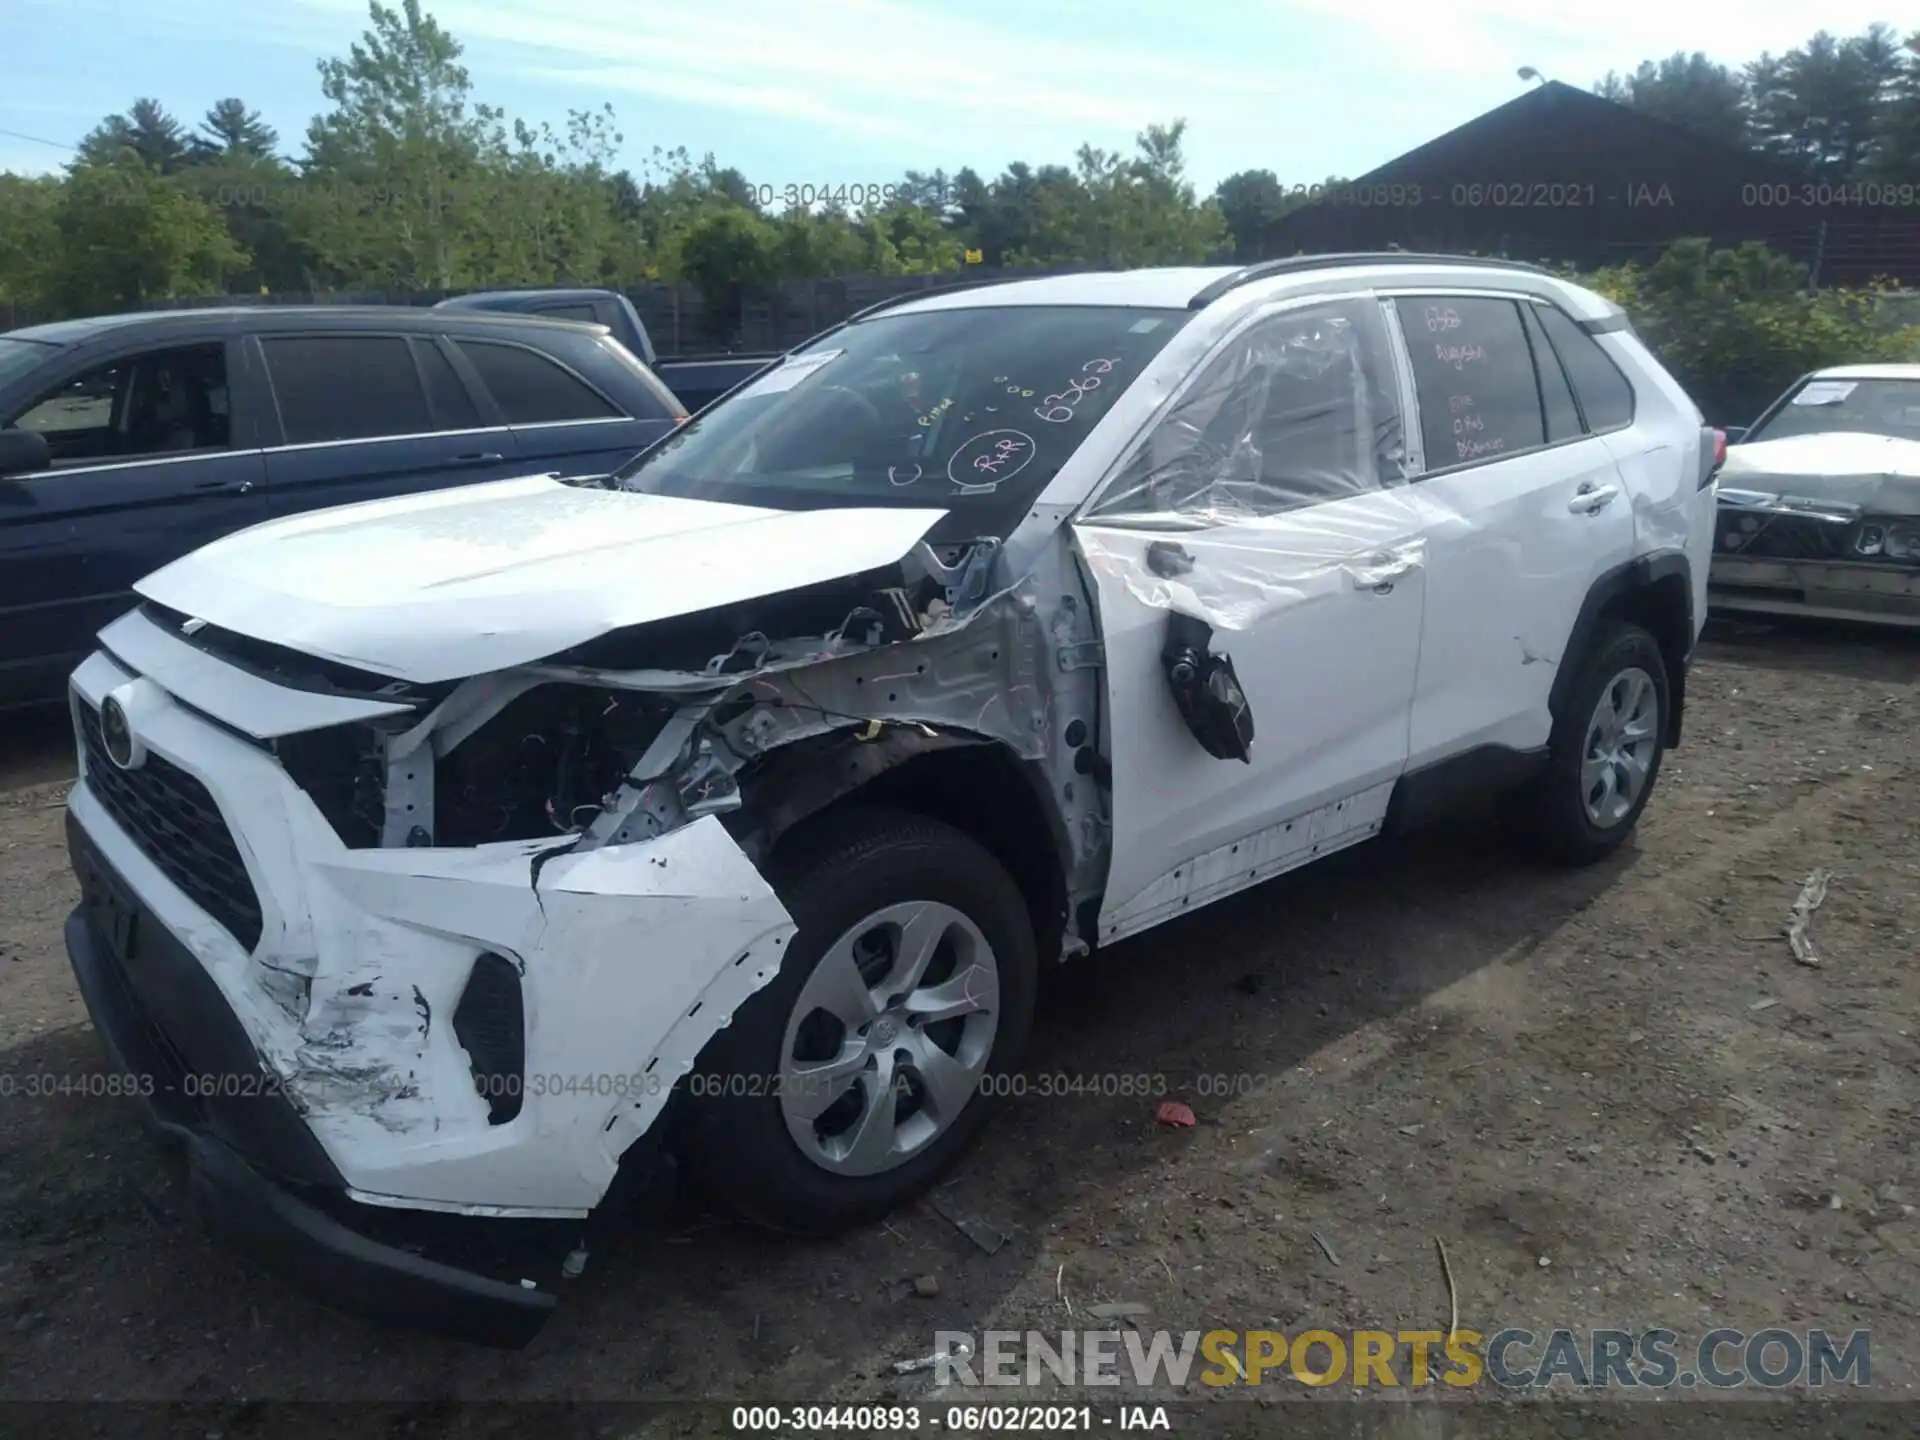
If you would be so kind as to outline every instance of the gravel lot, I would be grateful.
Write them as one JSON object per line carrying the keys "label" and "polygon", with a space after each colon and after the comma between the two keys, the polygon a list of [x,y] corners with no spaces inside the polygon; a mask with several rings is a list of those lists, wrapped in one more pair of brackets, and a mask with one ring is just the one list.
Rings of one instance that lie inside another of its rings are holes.
{"label": "gravel lot", "polygon": [[[835,1243],[792,1244],[713,1221],[690,1206],[593,1260],[535,1346],[508,1356],[380,1329],[322,1311],[195,1234],[181,1188],[120,1100],[23,1096],[22,1076],[97,1072],[99,1059],[66,969],[59,929],[73,898],[61,836],[66,744],[57,720],[0,730],[0,1075],[16,1082],[0,1099],[0,1395],[38,1399],[131,1398],[223,1404],[283,1398],[408,1401],[407,1435],[455,1434],[447,1400],[479,1398],[929,1399],[926,1376],[892,1377],[888,1362],[928,1352],[934,1329],[1069,1328],[1099,1301],[1150,1305],[1153,1327],[1444,1329],[1450,1301],[1433,1240],[1445,1240],[1466,1328],[1663,1325],[1691,1338],[1712,1326],[1870,1328],[1875,1395],[1911,1399],[1920,1380],[1920,843],[1920,638],[1841,629],[1716,627],[1695,672],[1687,744],[1672,756],[1634,844],[1601,868],[1568,874],[1511,855],[1477,815],[1409,841],[1363,847],[1167,926],[1061,978],[1044,1002],[1029,1075],[1157,1074],[1199,1114],[1192,1130],[1155,1125],[1152,1100],[1098,1094],[1013,1100],[947,1188],[949,1201],[1012,1237],[989,1256],[923,1206]],[[1825,965],[1796,965],[1782,932],[1790,905],[1815,866],[1835,876],[1812,929]],[[1506,1433],[1511,1403],[1484,1411],[1472,1434]],[[1807,1404],[1771,1410],[1805,1430]],[[224,1433],[253,1433],[243,1406]]]}

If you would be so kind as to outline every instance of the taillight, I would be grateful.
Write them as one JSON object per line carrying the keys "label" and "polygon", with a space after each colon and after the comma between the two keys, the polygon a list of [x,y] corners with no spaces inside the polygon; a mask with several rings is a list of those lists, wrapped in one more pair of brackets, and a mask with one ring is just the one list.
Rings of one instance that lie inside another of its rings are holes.
{"label": "taillight", "polygon": [[1714,467],[1716,471],[1723,465],[1727,454],[1727,437],[1724,431],[1716,428],[1713,433],[1715,442]]}

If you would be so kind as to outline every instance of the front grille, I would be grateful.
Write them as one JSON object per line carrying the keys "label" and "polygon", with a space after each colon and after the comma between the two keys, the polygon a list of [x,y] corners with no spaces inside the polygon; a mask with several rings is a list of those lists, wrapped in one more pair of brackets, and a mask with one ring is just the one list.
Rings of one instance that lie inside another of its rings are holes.
{"label": "front grille", "polygon": [[1837,523],[1803,516],[1728,508],[1720,513],[1717,539],[1718,553],[1739,558],[1796,561],[1860,560],[1852,548],[1860,529],[1857,523]]}
{"label": "front grille", "polygon": [[138,769],[121,770],[108,759],[96,709],[80,707],[88,789],[145,855],[182,891],[251,951],[262,937],[262,915],[258,897],[224,817],[204,785],[180,768],[151,752]]}
{"label": "front grille", "polygon": [[476,1087],[488,1103],[491,1125],[505,1124],[520,1114],[525,1063],[525,1019],[519,972],[513,962],[496,953],[486,952],[477,957],[452,1019],[456,1037],[467,1052]]}

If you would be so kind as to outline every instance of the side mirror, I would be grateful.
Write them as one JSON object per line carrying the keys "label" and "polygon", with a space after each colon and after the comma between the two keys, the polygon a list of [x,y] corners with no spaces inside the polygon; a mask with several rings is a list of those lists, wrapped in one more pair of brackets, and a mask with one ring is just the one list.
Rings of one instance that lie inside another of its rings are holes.
{"label": "side mirror", "polygon": [[1740,443],[1745,437],[1749,427],[1743,426],[1729,426],[1722,429],[1728,444]]}
{"label": "side mirror", "polygon": [[45,436],[38,431],[7,428],[0,430],[0,477],[10,477],[49,469],[52,462],[51,452]]}

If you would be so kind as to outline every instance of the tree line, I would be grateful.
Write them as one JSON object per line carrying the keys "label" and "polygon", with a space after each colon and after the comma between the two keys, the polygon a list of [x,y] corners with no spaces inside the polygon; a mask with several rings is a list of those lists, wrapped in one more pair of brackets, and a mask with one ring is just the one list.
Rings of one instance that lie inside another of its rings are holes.
{"label": "tree line", "polygon": [[[685,282],[722,308],[789,278],[950,272],[970,263],[1009,268],[1116,267],[1257,258],[1268,226],[1309,197],[1263,168],[1233,174],[1202,197],[1186,173],[1184,120],[1148,126],[1129,153],[1082,145],[1069,164],[1013,162],[990,180],[975,170],[908,172],[897,184],[816,195],[781,195],[707,156],[656,147],[637,171],[615,165],[624,141],[611,106],[573,111],[564,126],[530,125],[476,99],[460,43],[414,0],[394,8],[375,2],[361,40],[317,65],[324,108],[291,147],[240,98],[224,99],[191,125],[148,97],[95,126],[57,176],[0,175],[0,302],[43,316],[101,313],[184,295],[367,291],[405,294],[526,285]],[[1826,179],[1920,177],[1920,32],[1904,43],[1882,24],[1848,40],[1821,33],[1782,57],[1766,55],[1738,70],[1686,53],[1603,78],[1598,93],[1753,149],[1801,161]]]}

